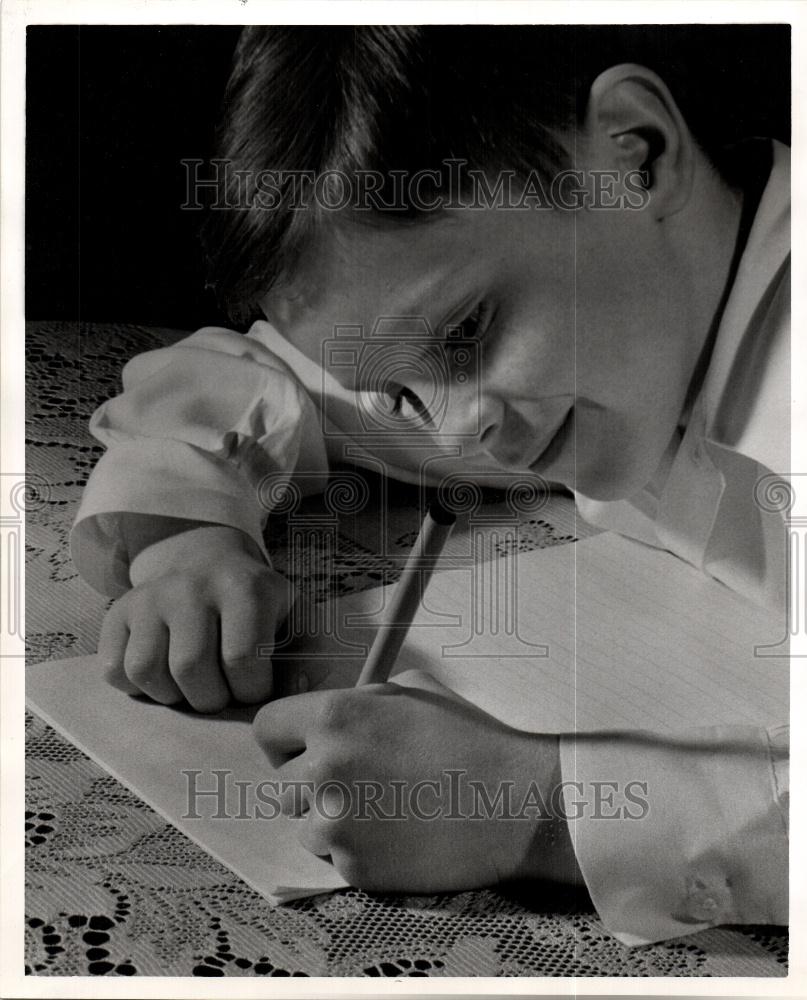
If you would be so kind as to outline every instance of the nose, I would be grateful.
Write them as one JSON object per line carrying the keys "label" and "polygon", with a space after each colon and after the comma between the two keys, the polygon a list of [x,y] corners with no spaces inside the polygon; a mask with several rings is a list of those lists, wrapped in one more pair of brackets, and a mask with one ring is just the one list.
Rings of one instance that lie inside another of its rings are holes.
{"label": "nose", "polygon": [[484,431],[481,440],[484,450],[504,466],[516,466],[521,465],[530,443],[537,436],[539,424],[519,408],[515,408],[508,403],[500,403],[496,413],[496,419],[489,422]]}

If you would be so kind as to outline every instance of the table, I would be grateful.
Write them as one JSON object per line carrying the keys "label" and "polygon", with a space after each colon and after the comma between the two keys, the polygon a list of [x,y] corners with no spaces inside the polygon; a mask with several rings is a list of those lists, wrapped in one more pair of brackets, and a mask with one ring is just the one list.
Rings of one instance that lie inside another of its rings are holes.
{"label": "table", "polygon": [[[351,889],[274,908],[33,715],[27,716],[26,888],[26,969],[34,975],[308,976],[417,977],[486,976],[783,976],[787,968],[787,929],[767,927],[721,928],[657,945],[628,950],[604,932],[585,893],[551,890],[480,891],[415,897],[373,896]],[[88,434],[87,423],[95,407],[118,390],[121,367],[133,354],[174,342],[181,332],[121,324],[29,322],[27,329],[27,421],[29,500],[27,518],[27,656],[30,663],[93,652],[107,601],[77,578],[66,544],[81,490],[102,449]],[[341,522],[336,536],[310,544],[302,565],[291,556],[282,517],[271,524],[267,541],[277,566],[317,600],[394,580],[420,520],[416,493],[396,488],[396,508],[387,530],[387,546],[381,554],[368,548],[360,524]],[[531,548],[572,542],[581,533],[570,498],[558,497],[519,524],[519,543]]]}

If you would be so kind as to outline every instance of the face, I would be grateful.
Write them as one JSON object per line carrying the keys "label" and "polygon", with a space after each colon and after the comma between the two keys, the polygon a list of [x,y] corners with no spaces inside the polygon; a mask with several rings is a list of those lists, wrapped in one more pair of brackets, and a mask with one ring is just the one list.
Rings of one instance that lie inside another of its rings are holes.
{"label": "face", "polygon": [[[433,220],[408,226],[339,226],[306,257],[293,294],[268,296],[264,306],[268,318],[304,355],[321,362],[323,341],[334,336],[335,325],[359,325],[371,332],[379,317],[424,317],[440,342],[447,327],[463,325],[463,335],[478,342],[474,372],[463,383],[449,377],[448,401],[437,432],[450,437],[477,421],[472,447],[466,447],[469,476],[477,465],[516,471],[530,470],[595,499],[627,497],[650,481],[681,417],[704,332],[695,330],[688,273],[661,225],[645,210],[512,210],[492,209],[450,211]],[[402,410],[434,398],[433,390],[419,383],[417,370],[401,365],[396,405]],[[332,371],[347,388],[363,389],[361,369]]]}

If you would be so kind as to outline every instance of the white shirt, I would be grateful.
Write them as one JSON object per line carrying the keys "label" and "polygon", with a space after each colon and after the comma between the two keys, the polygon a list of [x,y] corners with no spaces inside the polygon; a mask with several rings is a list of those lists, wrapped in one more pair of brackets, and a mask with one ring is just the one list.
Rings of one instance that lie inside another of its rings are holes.
{"label": "white shirt", "polygon": [[[137,356],[124,368],[124,394],[102,405],[92,418],[91,430],[107,448],[88,482],[70,541],[78,571],[98,590],[116,596],[129,588],[127,555],[121,540],[123,518],[132,513],[230,525],[248,533],[265,553],[261,531],[267,515],[266,477],[296,473],[310,493],[324,485],[331,462],[343,459],[350,442],[355,463],[373,466],[379,458],[389,476],[415,482],[427,456],[434,459],[435,476],[457,471],[469,475],[468,438],[460,461],[446,434],[368,443],[357,415],[374,402],[347,390],[280,336],[267,322],[257,322],[245,336],[222,328],[204,328],[176,345]],[[686,734],[700,750],[686,753],[660,740],[635,742],[581,736],[560,741],[563,780],[631,780],[641,759],[643,780],[664,791],[661,805],[640,822],[576,820],[571,826],[579,864],[604,926],[628,944],[655,941],[722,923],[787,923],[787,728],[773,730],[733,727]],[[754,487],[763,475],[788,469],[789,456],[789,150],[774,143],[774,162],[721,323],[703,388],[681,436],[673,442],[656,479],[636,497],[610,504],[577,497],[581,513],[590,521],[670,550],[755,601],[781,603],[785,579],[783,515],[763,511],[754,501]],[[481,448],[472,463],[492,483],[498,470],[506,485],[508,472]]]}
{"label": "white shirt", "polygon": [[[722,923],[788,923],[788,726],[783,726],[767,731],[750,727],[715,728],[687,735],[702,751],[690,754],[661,741],[632,743],[585,736],[561,741],[563,779],[608,780],[631,775],[641,759],[641,779],[664,793],[642,821],[612,823],[583,818],[571,824],[577,859],[604,925],[626,943],[646,943]],[[789,149],[775,142],[772,171],[761,200],[720,325],[704,385],[684,431],[663,464],[663,474],[632,500],[601,504],[578,496],[578,506],[585,519],[673,552],[757,603],[784,607],[786,579],[786,528],[782,513],[766,497],[773,473],[787,473],[790,459],[790,426]]]}

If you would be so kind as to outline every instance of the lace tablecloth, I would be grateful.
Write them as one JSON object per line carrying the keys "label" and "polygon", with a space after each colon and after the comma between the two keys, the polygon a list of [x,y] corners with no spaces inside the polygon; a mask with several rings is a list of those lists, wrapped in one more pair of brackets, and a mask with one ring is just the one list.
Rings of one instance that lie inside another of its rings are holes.
{"label": "lace tablecloth", "polygon": [[[351,889],[274,908],[36,717],[27,716],[26,905],[26,969],[36,975],[313,976],[415,977],[450,976],[780,976],[786,974],[787,934],[783,928],[724,928],[653,946],[627,949],[605,933],[584,893],[554,891],[538,898],[488,891],[413,897],[372,896]],[[27,641],[29,663],[94,651],[106,601],[79,580],[68,557],[67,536],[82,487],[101,450],[86,431],[91,411],[118,390],[121,365],[132,355],[179,338],[178,332],[112,324],[32,323],[27,329]],[[360,524],[341,526],[336,545],[312,542],[301,566],[288,555],[282,524],[274,524],[268,540],[276,564],[316,600],[393,580],[418,523],[417,498],[401,489],[382,555],[367,548]],[[558,498],[519,525],[519,543],[528,548],[573,541],[577,528],[570,499]]]}

